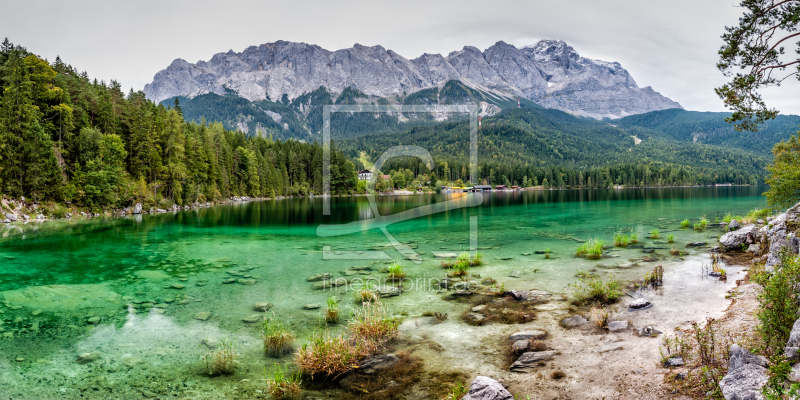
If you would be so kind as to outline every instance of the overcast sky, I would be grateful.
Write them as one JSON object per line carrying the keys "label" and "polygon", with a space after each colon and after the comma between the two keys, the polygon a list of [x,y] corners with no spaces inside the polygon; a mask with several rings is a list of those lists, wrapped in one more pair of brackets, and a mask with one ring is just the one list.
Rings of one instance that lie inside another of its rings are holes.
{"label": "overcast sky", "polygon": [[[279,40],[308,42],[333,51],[356,44],[379,45],[412,59],[424,53],[448,53],[468,45],[484,49],[501,40],[519,47],[536,43],[539,39],[558,39],[567,41],[584,57],[622,63],[641,87],[648,86],[682,104],[687,110],[724,111],[724,106],[712,90],[726,81],[715,66],[724,26],[736,24],[742,12],[736,0],[695,0],[645,1],[638,0],[448,1],[427,0],[379,1],[340,0],[336,1],[142,1],[69,1],[3,0],[0,35],[51,61],[58,55],[65,61],[99,79],[117,79],[127,89],[139,90],[177,57],[192,62],[210,59],[213,54]],[[788,114],[800,114],[800,85],[795,81],[765,93],[768,105]]]}

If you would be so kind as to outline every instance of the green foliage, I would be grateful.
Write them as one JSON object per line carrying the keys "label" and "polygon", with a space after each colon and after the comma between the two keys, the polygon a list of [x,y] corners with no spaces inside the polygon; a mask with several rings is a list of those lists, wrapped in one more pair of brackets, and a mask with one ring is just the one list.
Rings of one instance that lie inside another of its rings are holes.
{"label": "green foliage", "polygon": [[237,353],[234,342],[235,338],[232,340],[226,337],[224,340],[222,340],[215,350],[205,349],[201,357],[207,372],[210,376],[225,375],[233,374],[238,364],[238,359],[239,353]]}
{"label": "green foliage", "polygon": [[296,337],[286,324],[274,319],[265,319],[263,325],[261,333],[264,347],[264,352],[273,357],[281,357],[291,351],[291,344]]}
{"label": "green foliage", "polygon": [[267,382],[267,391],[277,400],[296,398],[300,394],[301,374],[299,371],[293,374],[287,374],[287,370],[276,364],[276,369],[270,375],[265,368],[265,375]]}
{"label": "green foliage", "polygon": [[769,368],[770,376],[768,382],[761,390],[764,399],[769,400],[797,399],[800,398],[800,383],[794,382],[787,388],[785,384],[789,379],[789,376],[792,371],[792,367],[790,363],[781,356],[776,356],[771,361]]}
{"label": "green foliage", "polygon": [[339,320],[339,305],[337,300],[334,296],[327,299],[326,317],[325,315],[326,322],[331,323],[337,323]]}
{"label": "green foliage", "polygon": [[403,266],[398,260],[392,262],[392,263],[388,268],[389,277],[393,279],[400,279],[406,276],[405,270]]}
{"label": "green foliage", "polygon": [[792,136],[789,140],[778,143],[773,147],[774,160],[767,168],[772,175],[766,178],[766,183],[770,185],[770,189],[765,193],[769,206],[773,209],[788,208],[800,201],[800,131],[794,136]]}
{"label": "green foliage", "polygon": [[573,299],[579,303],[584,303],[588,301],[596,301],[602,303],[611,303],[615,301],[622,295],[621,284],[615,280],[611,280],[604,282],[595,275],[590,274],[579,277],[579,281],[568,285],[574,288]]}
{"label": "green foliage", "polygon": [[[322,147],[314,142],[272,140],[271,133],[278,137],[309,137],[296,111],[285,104],[275,103],[263,104],[264,109],[249,103],[243,104],[233,96],[203,95],[193,99],[169,99],[168,106],[154,104],[141,92],[122,93],[119,82],[97,82],[57,58],[51,65],[19,46],[9,46],[0,53],[0,189],[6,194],[48,201],[70,201],[74,204],[95,209],[128,206],[135,202],[143,202],[145,207],[211,201],[236,196],[266,197],[300,195],[322,192]],[[252,107],[264,120],[255,121],[263,127],[262,135],[246,134],[225,129],[222,123],[209,124],[202,117],[195,124],[184,121],[183,114],[189,118],[203,103],[206,110],[225,112],[224,107]],[[333,194],[348,194],[357,188],[355,166],[334,145],[331,149],[331,186]],[[264,111],[280,114],[282,119],[291,123],[290,134],[281,135],[285,128],[271,119]],[[171,108],[172,104],[180,104],[180,110]]]}
{"label": "green foliage", "polygon": [[615,246],[620,247],[627,247],[627,246],[630,242],[630,237],[620,232],[618,232],[614,234],[614,242]]}
{"label": "green foliage", "polygon": [[590,259],[597,259],[601,258],[604,246],[604,241],[600,240],[596,238],[592,238],[577,248],[576,252],[576,256],[584,256]]}
{"label": "green foliage", "polygon": [[659,230],[654,228],[654,229],[650,231],[650,238],[653,239],[658,239],[660,238],[660,234]]}
{"label": "green foliage", "polygon": [[[800,54],[800,43],[790,39],[797,36],[797,30],[800,25],[800,8],[795,1],[784,1],[742,0],[740,6],[745,10],[738,26],[726,27],[726,32],[722,37],[725,43],[719,50],[720,62],[716,65],[726,76],[731,77],[731,81],[715,90],[718,95],[734,113],[726,121],[736,123],[736,129],[756,131],[758,124],[777,116],[778,111],[767,107],[760,94],[760,90],[766,87],[777,86],[785,79],[792,78],[800,79],[800,57],[793,54]],[[795,45],[794,51],[784,47]],[[791,72],[784,72],[788,66]]]}
{"label": "green foliage", "polygon": [[795,293],[795,289],[800,283],[800,257],[792,256],[785,252],[782,255],[782,266],[770,274],[766,272],[756,277],[756,281],[763,287],[758,297],[760,305],[758,315],[759,323],[759,332],[761,332],[766,352],[774,355],[781,354],[790,334],[800,308],[800,300]]}
{"label": "green foliage", "polygon": [[667,235],[667,242],[670,243],[674,243],[674,234],[671,234]]}
{"label": "green foliage", "polygon": [[688,219],[683,219],[680,224],[681,228],[689,228],[690,226],[690,220]]}
{"label": "green foliage", "polygon": [[439,400],[460,400],[464,397],[469,393],[469,388],[465,386],[463,382],[457,381],[451,388],[449,393],[444,397]]}

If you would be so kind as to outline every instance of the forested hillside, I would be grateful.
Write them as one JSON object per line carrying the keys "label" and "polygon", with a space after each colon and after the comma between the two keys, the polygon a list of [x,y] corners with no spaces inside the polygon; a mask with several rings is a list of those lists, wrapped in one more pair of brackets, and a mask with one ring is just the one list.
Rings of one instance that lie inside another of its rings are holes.
{"label": "forested hillside", "polygon": [[630,131],[633,134],[640,134],[639,138],[652,136],[672,139],[680,141],[701,143],[741,149],[763,155],[770,156],[774,144],[786,140],[800,129],[800,116],[792,115],[779,115],[773,120],[767,121],[760,125],[757,132],[745,131],[736,131],[731,124],[725,121],[730,113],[702,112],[696,112],[679,109],[670,109],[631,116],[608,122]]}
{"label": "forested hillside", "polygon": [[[142,92],[123,93],[118,82],[97,81],[58,58],[51,63],[6,40],[0,48],[0,186],[4,195],[17,197],[22,196],[38,201],[68,202],[93,209],[114,208],[142,202],[147,206],[164,206],[225,198],[235,195],[272,196],[322,192],[322,148],[319,144],[251,136],[224,128],[220,123],[190,123],[185,121],[179,108],[170,109],[147,100]],[[354,165],[337,150],[332,155],[332,187],[335,192],[349,192],[357,186]]]}
{"label": "forested hillside", "polygon": [[[637,145],[629,130],[617,128],[606,122],[577,117],[557,110],[525,107],[509,109],[493,117],[483,119],[479,132],[479,157],[478,168],[481,181],[491,184],[535,185],[544,183],[556,187],[607,187],[614,184],[630,186],[690,185],[723,183],[750,184],[761,182],[770,158],[742,150],[681,141],[652,135]],[[451,122],[432,127],[418,127],[402,133],[369,135],[342,141],[341,147],[349,157],[356,157],[364,150],[368,158],[374,160],[388,147],[396,145],[419,145],[429,150],[436,161],[435,177],[452,181],[465,180],[468,172],[468,157],[469,129],[466,122]],[[409,169],[417,173],[424,169],[417,160],[394,159],[384,169]]]}

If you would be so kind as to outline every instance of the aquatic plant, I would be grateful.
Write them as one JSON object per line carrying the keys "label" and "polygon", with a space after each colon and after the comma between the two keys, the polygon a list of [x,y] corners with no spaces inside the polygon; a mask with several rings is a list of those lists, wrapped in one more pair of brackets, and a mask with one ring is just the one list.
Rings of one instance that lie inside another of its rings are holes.
{"label": "aquatic plant", "polygon": [[293,374],[287,374],[287,370],[276,364],[276,369],[270,376],[265,366],[265,375],[267,383],[267,391],[277,400],[296,398],[300,393],[301,375],[299,371]]}
{"label": "aquatic plant", "polygon": [[662,265],[659,265],[654,268],[652,272],[646,273],[643,282],[644,286],[652,285],[654,287],[663,286],[663,276],[664,270]]}
{"label": "aquatic plant", "polygon": [[484,254],[480,252],[476,252],[472,262],[470,263],[475,266],[479,266],[483,264],[483,262]]}
{"label": "aquatic plant", "polygon": [[630,244],[637,244],[638,242],[638,234],[632,232],[630,236],[629,235]]}
{"label": "aquatic plant", "polygon": [[579,281],[568,285],[574,288],[573,297],[576,302],[583,303],[590,300],[594,300],[603,303],[608,303],[616,301],[622,294],[621,285],[618,281],[612,279],[605,283],[597,277],[587,277],[585,278],[579,278]]}
{"label": "aquatic plant", "polygon": [[451,268],[453,265],[449,257],[444,261],[443,261],[440,263],[443,268]]}
{"label": "aquatic plant", "polygon": [[311,336],[309,342],[303,345],[296,354],[295,360],[302,372],[312,376],[318,375],[331,376],[338,376],[351,370],[356,367],[361,359],[371,354],[367,349],[363,340],[354,340],[343,335],[333,336],[327,331],[315,331]]}
{"label": "aquatic plant", "polygon": [[399,322],[397,319],[387,317],[386,309],[383,303],[378,301],[363,303],[361,309],[353,309],[354,316],[348,327],[351,332],[353,337],[364,343],[368,351],[372,353],[382,348],[387,342],[392,340],[397,336]]}
{"label": "aquatic plant", "polygon": [[551,255],[551,250],[550,248],[546,248],[544,251],[544,255],[546,259],[549,259]]}
{"label": "aquatic plant", "polygon": [[[704,229],[707,227],[708,223],[708,219],[704,216],[703,215],[700,219],[699,225],[700,229]],[[697,227],[694,228],[697,229]]]}
{"label": "aquatic plant", "polygon": [[658,229],[656,228],[654,228],[654,229],[650,231],[650,238],[653,239],[659,239],[660,237],[660,233]]}
{"label": "aquatic plant", "polygon": [[595,239],[589,241],[589,248],[587,256],[588,259],[600,259],[602,256],[604,245],[604,241]]}
{"label": "aquatic plant", "polygon": [[689,228],[690,224],[690,223],[689,219],[683,219],[680,224],[681,228]]}
{"label": "aquatic plant", "polygon": [[620,247],[627,247],[630,241],[630,237],[620,232],[618,232],[614,234],[614,242],[615,246]]}
{"label": "aquatic plant", "polygon": [[200,356],[205,366],[207,372],[210,376],[225,375],[229,375],[235,372],[236,367],[238,360],[239,353],[236,352],[234,341],[226,337],[217,346],[215,350],[205,348],[205,352]]}
{"label": "aquatic plant", "polygon": [[337,323],[339,320],[339,305],[337,299],[334,297],[330,297],[327,301],[326,316],[325,318],[327,323]]}
{"label": "aquatic plant", "polygon": [[759,219],[765,219],[769,214],[769,209],[763,209],[755,208],[748,213],[742,220],[743,222],[748,223],[755,223]]}
{"label": "aquatic plant", "polygon": [[607,310],[601,306],[593,306],[590,310],[590,319],[598,328],[602,328],[606,327],[609,319],[609,314]]}
{"label": "aquatic plant", "polygon": [[456,263],[465,262],[469,262],[470,258],[468,253],[466,252],[461,252],[463,253],[459,254],[456,260]]}
{"label": "aquatic plant", "polygon": [[580,270],[576,272],[575,277],[583,279],[596,278],[597,274],[587,271]]}
{"label": "aquatic plant", "polygon": [[453,271],[451,274],[451,276],[455,277],[459,276],[463,276],[468,274],[469,264],[468,262],[461,262],[461,261],[456,263],[453,267]]}
{"label": "aquatic plant", "polygon": [[389,277],[392,279],[401,279],[406,277],[405,269],[399,261],[394,261],[388,268]]}
{"label": "aquatic plant", "polygon": [[469,391],[467,387],[465,387],[464,383],[458,380],[451,388],[449,393],[444,397],[440,398],[440,400],[460,400],[467,395]]}
{"label": "aquatic plant", "polygon": [[279,358],[292,351],[291,344],[295,338],[294,334],[286,325],[279,321],[272,319],[264,320],[264,324],[262,330],[262,339],[265,353],[273,357]]}
{"label": "aquatic plant", "polygon": [[356,301],[361,303],[375,301],[379,298],[376,292],[365,287],[355,293],[355,297]]}
{"label": "aquatic plant", "polygon": [[674,236],[673,234],[669,234],[667,237],[667,242],[670,243],[674,243]]}
{"label": "aquatic plant", "polygon": [[676,256],[680,254],[680,251],[676,248],[673,245],[670,251],[670,254],[674,256]]}
{"label": "aquatic plant", "polygon": [[580,245],[577,249],[575,255],[579,257],[585,256],[588,254],[589,248],[589,242],[587,241]]}
{"label": "aquatic plant", "polygon": [[734,218],[731,214],[732,213],[727,213],[723,218],[723,222],[727,223],[725,224],[730,224],[731,222]]}

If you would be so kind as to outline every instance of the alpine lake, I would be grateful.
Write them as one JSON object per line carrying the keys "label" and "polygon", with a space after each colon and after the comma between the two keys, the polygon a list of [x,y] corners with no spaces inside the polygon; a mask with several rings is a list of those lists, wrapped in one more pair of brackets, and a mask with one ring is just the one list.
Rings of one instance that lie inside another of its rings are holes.
{"label": "alpine lake", "polygon": [[[654,307],[640,311],[628,311],[629,296],[610,309],[617,319],[632,321],[635,326],[654,325],[665,331],[693,320],[720,315],[728,304],[726,293],[743,275],[740,266],[725,266],[730,277],[726,283],[707,276],[702,269],[711,263],[710,250],[724,231],[715,220],[765,206],[764,186],[494,192],[479,194],[377,196],[374,210],[366,197],[330,197],[330,215],[323,215],[323,198],[301,198],[237,203],[165,214],[4,225],[0,232],[0,397],[17,399],[230,398],[267,398],[264,375],[280,365],[296,370],[292,353],[275,359],[264,354],[261,336],[264,317],[287,323],[296,336],[294,347],[300,347],[316,331],[345,332],[352,310],[362,307],[355,297],[359,282],[380,286],[389,296],[380,298],[389,315],[401,320],[399,338],[392,351],[407,350],[419,357],[424,370],[435,371],[442,381],[449,370],[471,380],[477,374],[508,374],[508,362],[497,348],[511,332],[527,329],[546,329],[550,335],[559,335],[558,321],[579,311],[568,300],[580,270],[627,284],[641,279],[657,265],[664,265],[664,286],[641,293]],[[443,288],[441,282],[447,272],[440,262],[474,249],[483,254],[483,265],[470,268],[465,279],[475,291],[536,289],[544,299],[534,320],[518,324],[468,325],[460,316],[472,307],[467,296],[454,296],[455,287]],[[234,341],[240,359],[236,374],[209,378],[200,357],[204,351],[225,338]],[[590,238],[599,238],[607,244],[602,258],[594,261],[574,256],[578,246]],[[304,382],[304,389],[327,399],[347,395],[335,382]],[[338,297],[342,316],[338,324],[325,324],[325,304],[332,295]],[[614,232],[637,233],[640,244],[623,248],[613,246]],[[408,277],[398,284],[386,280],[388,264],[400,261]],[[706,230],[681,229],[681,219],[697,223],[702,215],[710,221]],[[426,375],[416,397],[434,397],[435,387],[423,388],[433,375]],[[327,273],[348,283],[337,287],[315,275]],[[268,302],[266,313],[254,310],[254,304]],[[652,229],[659,229],[660,239],[649,238]],[[400,215],[374,224],[379,216]],[[673,256],[672,246],[686,253]],[[666,242],[669,234],[674,235],[674,245]]]}

